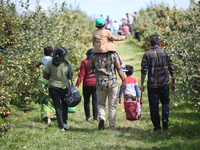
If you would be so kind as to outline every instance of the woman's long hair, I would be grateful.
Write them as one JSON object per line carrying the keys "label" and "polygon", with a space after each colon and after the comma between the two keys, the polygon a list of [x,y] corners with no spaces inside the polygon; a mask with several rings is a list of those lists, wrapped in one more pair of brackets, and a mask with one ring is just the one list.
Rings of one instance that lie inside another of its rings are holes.
{"label": "woman's long hair", "polygon": [[59,66],[61,64],[59,63],[66,62],[67,62],[65,58],[66,53],[67,55],[67,50],[63,47],[58,47],[60,48],[56,48],[54,51],[52,64],[56,66]]}

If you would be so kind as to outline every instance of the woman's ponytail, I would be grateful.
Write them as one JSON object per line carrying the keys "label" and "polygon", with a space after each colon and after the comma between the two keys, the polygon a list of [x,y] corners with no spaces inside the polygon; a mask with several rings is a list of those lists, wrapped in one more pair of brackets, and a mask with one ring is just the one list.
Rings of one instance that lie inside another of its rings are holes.
{"label": "woman's ponytail", "polygon": [[66,53],[67,55],[67,50],[63,47],[58,47],[60,48],[56,48],[54,51],[53,58],[53,62],[52,60],[53,65],[58,66],[61,64],[59,63],[66,61],[67,62],[65,58]]}

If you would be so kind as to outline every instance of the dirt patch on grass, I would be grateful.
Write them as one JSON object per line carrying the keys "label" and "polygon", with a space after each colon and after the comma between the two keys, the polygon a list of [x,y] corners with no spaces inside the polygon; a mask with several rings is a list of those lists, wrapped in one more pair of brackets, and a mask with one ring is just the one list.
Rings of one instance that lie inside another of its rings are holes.
{"label": "dirt patch on grass", "polygon": [[132,56],[120,56],[120,59],[125,61],[130,59],[134,57]]}

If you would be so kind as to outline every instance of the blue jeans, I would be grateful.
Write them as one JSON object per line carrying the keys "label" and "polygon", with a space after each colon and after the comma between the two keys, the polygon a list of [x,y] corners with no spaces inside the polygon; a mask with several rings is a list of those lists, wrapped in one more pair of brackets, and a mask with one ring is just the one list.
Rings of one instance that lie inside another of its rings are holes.
{"label": "blue jeans", "polygon": [[132,35],[133,33],[133,24],[128,25],[129,27],[129,31]]}
{"label": "blue jeans", "polygon": [[113,29],[113,35],[116,36],[117,34],[117,32],[118,30]]}
{"label": "blue jeans", "polygon": [[148,88],[148,94],[150,110],[151,120],[156,130],[157,129],[161,129],[160,124],[159,105],[159,99],[162,105],[162,121],[165,120],[168,122],[170,106],[169,91],[169,86],[168,84],[163,87],[157,88]]}

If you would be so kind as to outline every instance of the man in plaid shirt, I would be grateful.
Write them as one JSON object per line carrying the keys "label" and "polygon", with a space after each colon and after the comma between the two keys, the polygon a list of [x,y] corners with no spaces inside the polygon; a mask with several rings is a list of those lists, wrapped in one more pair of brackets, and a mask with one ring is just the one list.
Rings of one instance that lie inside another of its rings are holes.
{"label": "man in plaid shirt", "polygon": [[154,131],[160,130],[161,129],[160,125],[159,104],[159,98],[162,104],[162,120],[163,130],[167,130],[168,128],[168,122],[170,106],[169,101],[170,103],[169,94],[169,86],[168,84],[170,80],[169,78],[168,69],[172,78],[172,82],[171,89],[173,93],[176,89],[175,80],[175,72],[174,65],[172,61],[169,57],[159,46],[161,42],[159,38],[155,37],[154,36],[151,40],[151,44],[152,48],[143,55],[143,58],[141,64],[141,88],[140,88],[143,93],[144,89],[144,81],[148,70],[148,79],[147,83],[148,93],[149,104],[150,108],[151,120],[154,126]]}

